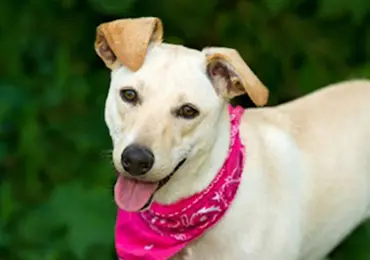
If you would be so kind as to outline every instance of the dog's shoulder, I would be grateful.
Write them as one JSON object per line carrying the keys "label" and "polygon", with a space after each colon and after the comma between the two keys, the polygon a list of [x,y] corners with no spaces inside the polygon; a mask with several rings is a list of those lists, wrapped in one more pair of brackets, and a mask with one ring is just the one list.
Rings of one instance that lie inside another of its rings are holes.
{"label": "dog's shoulder", "polygon": [[296,158],[296,162],[300,161],[300,149],[292,133],[292,127],[289,115],[283,113],[274,107],[267,107],[265,108],[246,109],[240,126],[240,135],[242,140],[246,147],[247,152],[251,157],[264,164],[263,168],[268,164],[275,162],[280,165],[271,166],[274,168],[283,169],[288,168],[291,163],[293,158]]}

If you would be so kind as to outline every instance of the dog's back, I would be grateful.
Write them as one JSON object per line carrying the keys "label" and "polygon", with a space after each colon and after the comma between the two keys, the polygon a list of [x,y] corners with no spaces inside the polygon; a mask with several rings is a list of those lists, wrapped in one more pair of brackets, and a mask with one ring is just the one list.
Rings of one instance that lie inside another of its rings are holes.
{"label": "dog's back", "polygon": [[[297,100],[272,108],[259,109],[250,112],[255,116],[246,116],[246,124],[253,123],[253,118],[257,118],[258,124],[272,125],[292,138],[298,149],[303,171],[277,167],[279,174],[285,175],[290,173],[305,182],[300,186],[304,189],[301,194],[302,198],[303,210],[301,226],[302,235],[300,259],[309,260],[316,260],[322,257],[335,246],[370,214],[370,81],[364,80],[353,80],[331,85]],[[274,149],[266,148],[267,153],[274,153]],[[282,185],[280,189],[291,189]],[[281,155],[271,155],[272,158]],[[264,138],[263,131],[260,138]],[[290,168],[294,168],[295,161]],[[288,152],[285,156],[290,156]]]}

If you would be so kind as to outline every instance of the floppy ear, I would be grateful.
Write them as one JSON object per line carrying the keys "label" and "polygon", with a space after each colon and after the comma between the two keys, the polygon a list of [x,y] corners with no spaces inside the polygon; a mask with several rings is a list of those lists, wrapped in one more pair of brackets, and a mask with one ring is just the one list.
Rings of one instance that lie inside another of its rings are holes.
{"label": "floppy ear", "polygon": [[264,106],[268,100],[269,91],[258,78],[244,61],[236,50],[228,48],[211,47],[203,49],[203,52],[206,56],[206,65],[208,75],[213,83],[217,93],[226,99],[230,99],[236,96],[247,93],[256,106]]}
{"label": "floppy ear", "polygon": [[104,62],[106,66],[112,70],[116,68],[120,65],[123,65],[133,71],[137,71],[143,64],[147,51],[148,46],[151,42],[158,43],[162,41],[163,33],[163,27],[160,19],[153,17],[149,17],[147,18],[121,19],[101,24],[97,27],[95,43],[95,49],[97,54]]}

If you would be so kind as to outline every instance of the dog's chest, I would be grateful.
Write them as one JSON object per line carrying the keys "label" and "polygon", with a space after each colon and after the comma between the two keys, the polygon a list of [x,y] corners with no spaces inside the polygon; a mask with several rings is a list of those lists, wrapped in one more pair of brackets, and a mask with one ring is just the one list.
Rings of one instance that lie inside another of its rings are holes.
{"label": "dog's chest", "polygon": [[230,237],[230,234],[224,234],[228,231],[224,227],[226,218],[220,221],[224,223],[219,223],[200,238],[192,242],[185,248],[171,259],[176,260],[223,260],[225,259],[242,260],[246,259],[240,255],[241,251],[240,248],[242,247],[240,244],[241,241],[236,238],[236,235],[234,244],[229,241],[225,241],[225,237]]}

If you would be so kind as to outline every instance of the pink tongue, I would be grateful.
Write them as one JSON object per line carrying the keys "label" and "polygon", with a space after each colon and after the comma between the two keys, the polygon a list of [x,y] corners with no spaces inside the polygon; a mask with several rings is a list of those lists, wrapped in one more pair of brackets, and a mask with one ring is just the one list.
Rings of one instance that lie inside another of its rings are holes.
{"label": "pink tongue", "polygon": [[117,180],[115,185],[114,190],[115,201],[119,208],[128,211],[138,211],[143,208],[157,188],[159,184],[153,183],[148,183],[142,182],[135,180],[126,178],[120,175]]}

